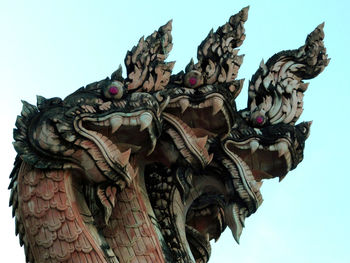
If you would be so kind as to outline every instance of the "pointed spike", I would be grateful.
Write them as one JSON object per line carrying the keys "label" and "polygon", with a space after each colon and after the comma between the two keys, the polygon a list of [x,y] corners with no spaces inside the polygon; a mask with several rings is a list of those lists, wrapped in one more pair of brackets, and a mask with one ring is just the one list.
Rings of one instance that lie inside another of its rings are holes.
{"label": "pointed spike", "polygon": [[172,29],[172,25],[173,19],[169,20],[166,24],[161,27],[161,29],[169,31],[173,30]]}
{"label": "pointed spike", "polygon": [[115,207],[116,195],[117,190],[116,187],[110,186],[109,185],[106,189],[106,196],[110,202],[110,203],[113,208]]}
{"label": "pointed spike", "polygon": [[212,107],[213,109],[212,116],[215,116],[222,108],[224,104],[223,100],[221,98],[217,97],[216,97],[212,99]]}
{"label": "pointed spike", "polygon": [[281,181],[287,176],[285,175],[279,177],[279,182],[283,182]]}
{"label": "pointed spike", "polygon": [[249,5],[245,7],[241,10],[242,14],[242,19],[244,22],[247,21],[248,17],[248,14],[250,7]]}
{"label": "pointed spike", "polygon": [[140,119],[140,131],[142,131],[147,128],[147,127],[151,125],[153,119],[152,115],[148,112],[145,112],[141,114]]}
{"label": "pointed spike", "polygon": [[42,96],[38,95],[36,96],[37,100],[37,105],[39,108],[41,104],[42,105],[46,100],[46,98]]}
{"label": "pointed spike", "polygon": [[246,208],[241,208],[239,212],[241,214],[239,215],[240,221],[241,222],[243,229],[245,226],[245,221],[247,213],[248,213]]}
{"label": "pointed spike", "polygon": [[288,152],[288,144],[284,141],[279,142],[276,146],[276,148],[278,152],[278,156],[281,157],[287,152]]}
{"label": "pointed spike", "polygon": [[299,89],[303,92],[305,92],[307,89],[310,83],[301,83],[299,87]]}
{"label": "pointed spike", "polygon": [[129,162],[129,160],[131,153],[131,148],[128,149],[128,150],[122,153],[121,154],[119,159],[120,163],[122,166],[126,166]]}
{"label": "pointed spike", "polygon": [[209,155],[208,165],[209,164],[210,164],[213,159],[214,155],[213,153]]}
{"label": "pointed spike", "polygon": [[114,80],[123,81],[122,72],[122,67],[123,66],[119,65],[118,69],[112,73],[111,78],[111,80]]}
{"label": "pointed spike", "polygon": [[205,136],[200,138],[197,138],[197,143],[200,148],[204,148],[206,144],[208,139],[208,135]]}
{"label": "pointed spike", "polygon": [[263,58],[260,63],[260,67],[263,71],[263,76],[265,76],[267,74],[268,70],[268,69],[265,63],[264,62]]}
{"label": "pointed spike", "polygon": [[194,65],[194,61],[192,57],[190,61],[185,68],[185,72],[187,73],[191,71],[192,70]]}
{"label": "pointed spike", "polygon": [[145,40],[143,35],[139,40],[138,44],[139,42],[139,44],[143,44]]}
{"label": "pointed spike", "polygon": [[151,149],[147,152],[147,156],[151,155],[155,149],[157,140],[155,138],[153,139],[152,137],[151,141],[152,139],[152,145]]}
{"label": "pointed spike", "polygon": [[243,229],[243,227],[240,221],[239,214],[239,208],[237,203],[235,203],[228,205],[225,209],[225,221],[227,224],[227,225],[231,230],[233,236],[237,243],[239,244],[240,237],[242,233]]}
{"label": "pointed spike", "polygon": [[183,114],[185,112],[189,105],[190,104],[188,99],[186,98],[182,98],[182,100],[181,98],[179,102],[181,109],[181,113]]}
{"label": "pointed spike", "polygon": [[252,154],[257,150],[260,144],[259,143],[257,140],[253,140],[250,142],[251,154]]}
{"label": "pointed spike", "polygon": [[33,105],[23,100],[21,100],[22,104],[23,104],[22,108],[21,115],[25,117],[29,117],[31,114],[36,113],[37,113],[37,108]]}
{"label": "pointed spike", "polygon": [[170,96],[166,96],[168,97],[160,104],[159,109],[159,111],[161,114],[168,105],[170,101]]}
{"label": "pointed spike", "polygon": [[258,181],[260,182],[256,182],[257,191],[258,190],[259,190],[263,184],[263,181]]}
{"label": "pointed spike", "polygon": [[112,129],[112,133],[114,133],[119,129],[123,122],[123,117],[122,117],[118,115],[114,116],[110,118],[110,122]]}
{"label": "pointed spike", "polygon": [[323,22],[316,27],[322,30],[324,29],[325,23],[326,22]]}

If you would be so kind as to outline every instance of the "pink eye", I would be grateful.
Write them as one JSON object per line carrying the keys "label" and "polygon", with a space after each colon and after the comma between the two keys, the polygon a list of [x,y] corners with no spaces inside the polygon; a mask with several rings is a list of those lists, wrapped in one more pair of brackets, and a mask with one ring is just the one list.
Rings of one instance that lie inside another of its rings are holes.
{"label": "pink eye", "polygon": [[187,87],[192,88],[196,88],[203,84],[203,78],[200,72],[196,70],[192,70],[186,74],[184,78],[184,85]]}
{"label": "pink eye", "polygon": [[197,78],[193,77],[190,77],[189,79],[189,83],[192,87],[193,86],[197,84]]}
{"label": "pink eye", "polygon": [[103,89],[103,93],[106,98],[113,99],[121,99],[123,95],[124,91],[124,87],[123,83],[122,83],[118,81],[114,81],[107,86]]}
{"label": "pink eye", "polygon": [[264,121],[264,117],[263,116],[260,116],[256,117],[256,123],[258,124],[262,124]]}
{"label": "pink eye", "polygon": [[119,90],[118,87],[114,86],[110,86],[112,87],[109,87],[109,92],[111,95],[115,95],[118,94]]}

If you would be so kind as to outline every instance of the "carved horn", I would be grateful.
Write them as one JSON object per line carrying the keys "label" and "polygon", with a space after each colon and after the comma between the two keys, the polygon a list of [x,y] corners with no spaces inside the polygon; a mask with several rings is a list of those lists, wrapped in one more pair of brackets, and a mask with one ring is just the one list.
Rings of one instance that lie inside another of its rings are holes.
{"label": "carved horn", "polygon": [[270,58],[266,64],[262,61],[259,68],[252,78],[249,85],[249,93],[248,106],[250,113],[250,120],[254,126],[260,126],[267,123],[274,124],[283,122],[293,124],[298,120],[303,110],[303,94],[309,83],[305,83],[301,80],[315,78],[328,64],[330,60],[327,58],[326,49],[323,42],[324,34],[323,30],[324,24],[321,24],[312,32],[307,37],[305,44],[298,49],[279,52]]}
{"label": "carved horn", "polygon": [[194,65],[192,60],[186,68],[186,72],[188,73],[193,70],[200,72],[204,79],[204,84],[214,84],[225,83],[229,89],[233,93],[235,97],[239,94],[243,84],[243,80],[236,80],[237,75],[241,64],[242,64],[244,55],[238,55],[238,47],[242,44],[245,38],[245,33],[244,24],[247,20],[249,7],[245,7],[238,13],[230,17],[229,22],[218,28],[215,34],[212,29],[208,35],[199,46],[197,53],[198,63]]}
{"label": "carved horn", "polygon": [[168,84],[172,70],[174,66],[175,62],[164,62],[172,48],[172,38],[171,34],[172,26],[172,21],[169,21],[168,23],[161,27],[151,35],[145,39],[142,37],[137,45],[133,47],[131,51],[128,51],[125,59],[125,63],[127,71],[127,86],[129,90],[135,90],[152,91],[162,90]]}

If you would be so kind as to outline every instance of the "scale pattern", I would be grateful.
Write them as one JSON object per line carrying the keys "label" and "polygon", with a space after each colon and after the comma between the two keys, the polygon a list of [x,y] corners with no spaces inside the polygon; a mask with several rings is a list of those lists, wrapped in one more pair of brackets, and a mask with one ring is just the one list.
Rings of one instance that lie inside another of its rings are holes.
{"label": "scale pattern", "polygon": [[71,191],[70,176],[68,171],[61,170],[45,171],[38,169],[34,169],[26,164],[22,164],[18,177],[19,199],[21,200],[19,208],[22,219],[27,237],[31,247],[31,251],[38,262],[54,263],[55,262],[73,262],[96,263],[103,263],[107,262],[104,258],[101,248],[97,247],[94,240],[83,221],[76,216],[79,212],[75,201],[67,198],[67,192]]}

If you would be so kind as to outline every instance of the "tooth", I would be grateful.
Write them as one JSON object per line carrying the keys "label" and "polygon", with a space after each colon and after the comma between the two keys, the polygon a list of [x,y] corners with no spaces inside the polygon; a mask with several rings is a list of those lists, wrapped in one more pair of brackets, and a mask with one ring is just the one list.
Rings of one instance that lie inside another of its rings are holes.
{"label": "tooth", "polygon": [[279,177],[279,182],[280,182],[287,176],[285,175]]}
{"label": "tooth", "polygon": [[[219,224],[219,228],[220,230],[223,229],[222,215],[219,211],[217,218]],[[215,241],[216,240],[220,237],[220,235],[219,233],[219,237],[215,237]],[[222,211],[222,208],[219,209]],[[223,211],[222,213],[224,213]]]}
{"label": "tooth", "polygon": [[208,163],[206,164],[210,164],[213,159],[214,154],[213,153],[209,155]]}
{"label": "tooth", "polygon": [[276,151],[277,150],[275,145],[271,145],[268,147],[269,151]]}
{"label": "tooth", "polygon": [[197,143],[200,148],[204,148],[204,147],[206,144],[208,138],[207,134],[206,136],[199,138],[197,138]]}
{"label": "tooth", "polygon": [[290,171],[292,167],[292,164],[291,155],[288,151],[284,156],[287,164],[287,171]]}
{"label": "tooth", "polygon": [[206,239],[209,243],[210,240],[210,236],[209,233],[206,233]]}
{"label": "tooth", "polygon": [[243,227],[240,221],[239,213],[239,209],[238,204],[234,203],[227,206],[226,205],[225,212],[225,220],[227,224],[231,230],[233,236],[237,243],[239,244],[239,240],[242,232],[243,231]]}
{"label": "tooth", "polygon": [[284,155],[284,154],[288,152],[288,144],[284,141],[279,142],[276,146],[277,151],[278,149],[278,156],[280,157]]}
{"label": "tooth", "polygon": [[123,117],[123,125],[128,126],[130,126],[130,118],[129,117],[125,117],[124,119]]}
{"label": "tooth", "polygon": [[207,107],[211,106],[211,101],[209,100],[205,100],[204,105],[202,106]]}
{"label": "tooth", "polygon": [[256,140],[252,140],[250,143],[251,150],[251,154],[252,154],[257,150],[259,146],[259,142]]}
{"label": "tooth", "polygon": [[122,166],[126,166],[129,161],[130,156],[131,152],[131,148],[128,149],[128,150],[122,153],[121,154],[119,158],[119,162],[120,162]]}
{"label": "tooth", "polygon": [[212,100],[212,106],[213,110],[212,114],[213,116],[217,114],[222,108],[224,103],[222,99],[218,97],[214,97]]}
{"label": "tooth", "polygon": [[166,100],[163,101],[160,105],[159,110],[159,114],[163,112],[164,110],[168,105],[170,101],[170,96],[167,96]]}
{"label": "tooth", "polygon": [[117,116],[114,116],[110,118],[110,122],[112,129],[112,133],[114,133],[119,129],[123,122],[123,118],[121,116],[115,115]]}
{"label": "tooth", "polygon": [[137,125],[137,121],[136,117],[130,117],[130,125],[132,126],[136,126]]}
{"label": "tooth", "polygon": [[245,227],[245,219],[248,213],[247,209],[246,208],[242,208],[240,211],[240,221],[243,227]]}
{"label": "tooth", "polygon": [[147,156],[151,155],[154,150],[156,146],[157,141],[156,137],[153,132],[151,127],[148,127],[148,130],[152,145],[151,149],[148,151]]}
{"label": "tooth", "polygon": [[146,128],[151,124],[153,118],[151,114],[147,112],[145,112],[141,114],[140,119],[140,131],[142,131]]}
{"label": "tooth", "polygon": [[178,102],[180,104],[181,110],[182,115],[184,112],[185,112],[189,105],[189,100],[185,98],[183,98]]}
{"label": "tooth", "polygon": [[260,182],[256,182],[256,186],[258,190],[260,189],[263,183],[261,180]]}

